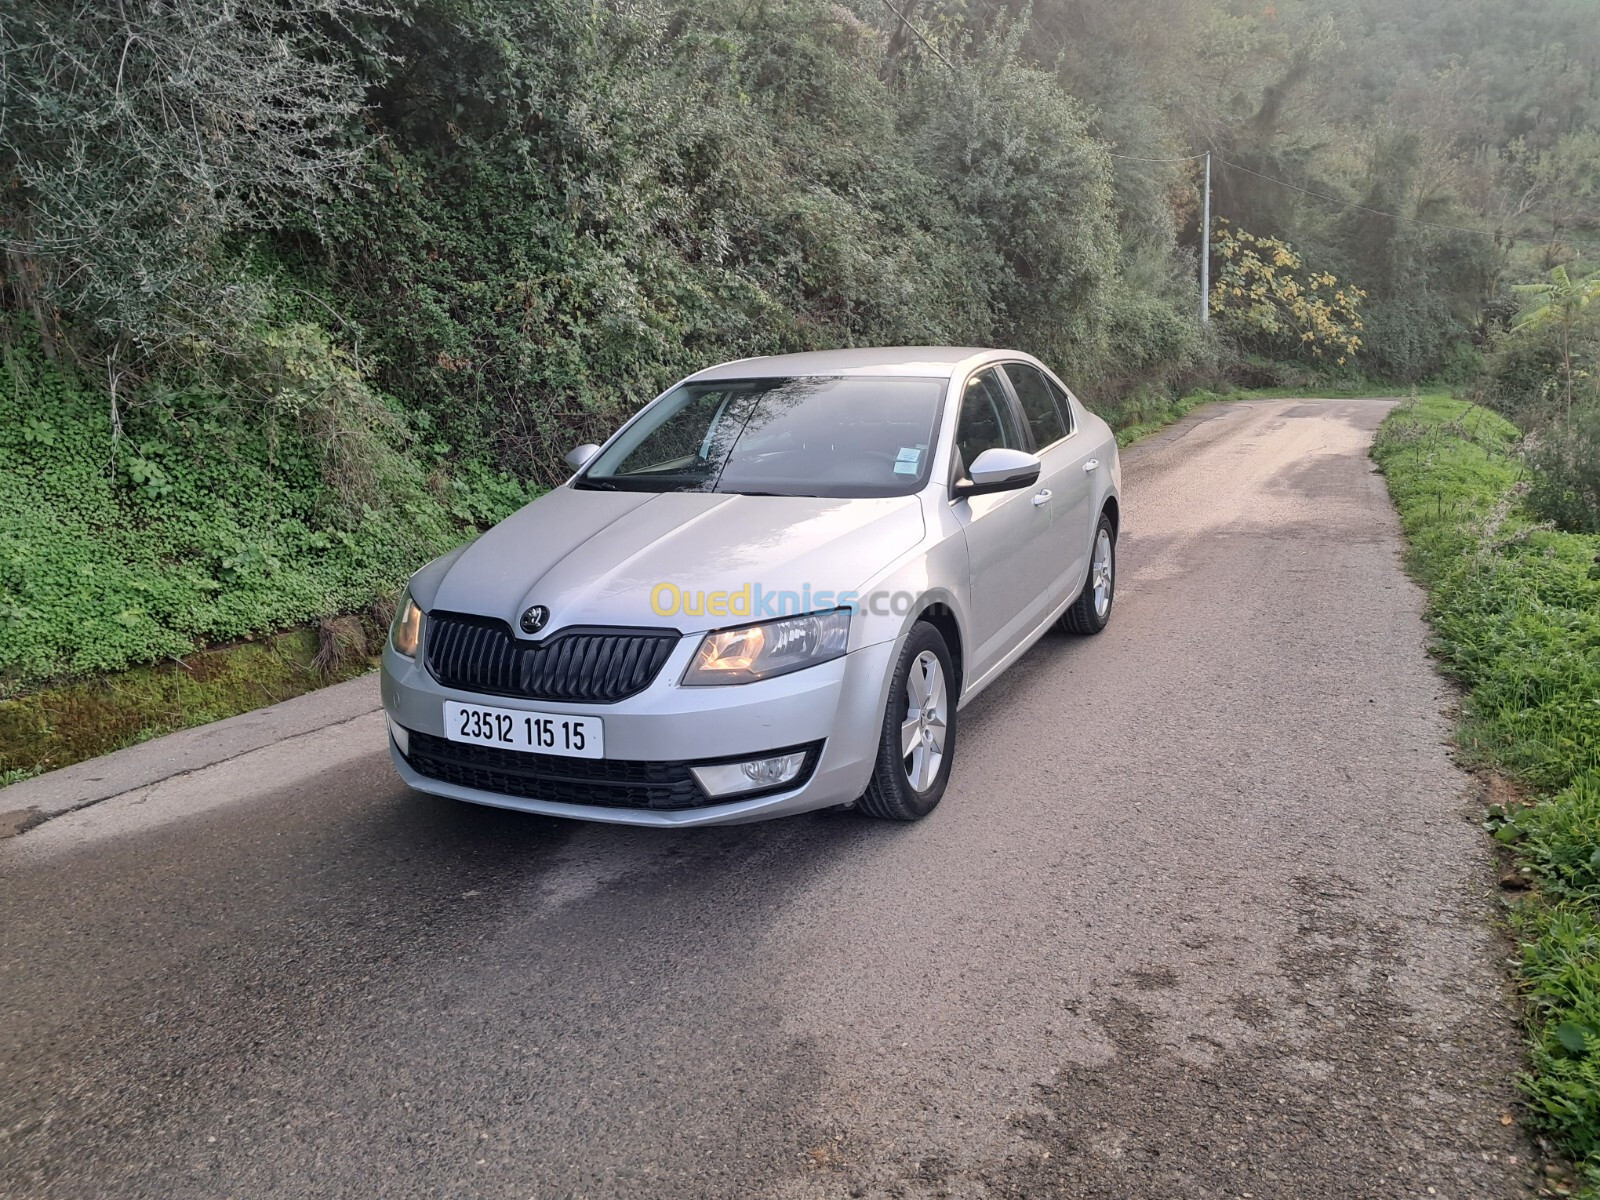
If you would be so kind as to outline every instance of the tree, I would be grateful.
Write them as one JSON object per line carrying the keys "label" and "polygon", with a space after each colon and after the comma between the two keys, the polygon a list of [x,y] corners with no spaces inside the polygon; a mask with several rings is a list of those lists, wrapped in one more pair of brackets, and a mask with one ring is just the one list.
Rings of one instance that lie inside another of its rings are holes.
{"label": "tree", "polygon": [[6,101],[0,119],[0,170],[9,182],[0,197],[0,246],[7,259],[6,283],[13,304],[33,314],[49,347],[58,346],[69,325],[80,335],[79,350],[105,351],[112,387],[129,355],[232,351],[242,325],[260,314],[249,282],[218,250],[228,235],[314,223],[315,206],[354,172],[363,140],[353,120],[361,105],[361,90],[343,34],[363,8],[360,0],[127,0],[111,4],[24,0],[7,6],[0,20],[0,81]]}
{"label": "tree", "polygon": [[1215,249],[1221,264],[1209,303],[1218,324],[1242,342],[1285,357],[1308,356],[1319,360],[1331,354],[1341,366],[1361,348],[1359,305],[1367,293],[1341,284],[1333,274],[1307,269],[1299,255],[1289,245],[1277,239],[1258,237],[1223,222],[1216,235]]}
{"label": "tree", "polygon": [[1565,265],[1553,268],[1546,282],[1519,286],[1514,291],[1525,299],[1525,305],[1512,328],[1514,332],[1552,328],[1557,332],[1562,360],[1565,410],[1571,416],[1576,380],[1586,376],[1577,370],[1574,340],[1589,317],[1589,309],[1600,297],[1600,271],[1583,278],[1573,278]]}

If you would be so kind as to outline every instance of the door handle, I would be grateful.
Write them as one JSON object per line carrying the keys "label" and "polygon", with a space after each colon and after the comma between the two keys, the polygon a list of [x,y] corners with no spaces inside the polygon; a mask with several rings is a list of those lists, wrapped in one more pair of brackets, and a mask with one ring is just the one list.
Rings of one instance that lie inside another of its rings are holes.
{"label": "door handle", "polygon": [[1047,503],[1051,500],[1053,493],[1048,489],[1044,489],[1034,495],[1032,502],[1033,506],[1038,507]]}
{"label": "door handle", "polygon": [[1083,468],[1086,473],[1091,473],[1098,469],[1099,465],[1098,459],[1090,459],[1083,464]]}

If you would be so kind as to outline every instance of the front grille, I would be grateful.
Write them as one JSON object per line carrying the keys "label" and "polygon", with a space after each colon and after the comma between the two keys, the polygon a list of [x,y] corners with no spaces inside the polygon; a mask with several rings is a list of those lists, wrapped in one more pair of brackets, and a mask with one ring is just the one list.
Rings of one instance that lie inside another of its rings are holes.
{"label": "front grille", "polygon": [[[805,747],[807,757],[796,779],[773,788],[715,800],[705,794],[690,771],[691,763],[567,758],[454,742],[436,736],[413,732],[409,736],[409,764],[421,775],[460,786],[528,799],[601,807],[679,810],[749,799],[768,793],[796,789],[810,778],[820,753],[820,743]],[[802,748],[769,751],[774,756]]]}
{"label": "front grille", "polygon": [[425,654],[429,671],[445,686],[471,692],[583,703],[612,703],[634,695],[650,685],[667,660],[680,637],[676,630],[595,628],[565,630],[539,642],[516,639],[503,621],[437,612],[430,615],[425,636]]}

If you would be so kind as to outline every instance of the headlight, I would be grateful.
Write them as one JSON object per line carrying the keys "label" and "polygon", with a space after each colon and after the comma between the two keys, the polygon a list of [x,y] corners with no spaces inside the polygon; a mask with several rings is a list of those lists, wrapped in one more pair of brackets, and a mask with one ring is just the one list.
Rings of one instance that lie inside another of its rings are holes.
{"label": "headlight", "polygon": [[421,638],[424,620],[424,615],[407,590],[397,611],[391,627],[391,643],[397,652],[408,657],[415,657]]}
{"label": "headlight", "polygon": [[681,682],[686,686],[746,683],[788,673],[838,658],[846,652],[851,612],[848,608],[777,620],[706,634]]}

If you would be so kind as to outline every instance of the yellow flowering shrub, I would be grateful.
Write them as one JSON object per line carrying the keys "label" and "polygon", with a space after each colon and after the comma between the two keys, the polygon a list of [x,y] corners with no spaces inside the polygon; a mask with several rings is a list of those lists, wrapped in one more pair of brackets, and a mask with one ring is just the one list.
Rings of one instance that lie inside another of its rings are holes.
{"label": "yellow flowering shrub", "polygon": [[1220,265],[1210,298],[1212,318],[1222,330],[1257,350],[1322,359],[1332,357],[1340,365],[1346,364],[1361,348],[1359,307],[1367,293],[1341,284],[1331,273],[1309,271],[1292,247],[1277,239],[1254,235],[1220,220],[1213,244]]}

